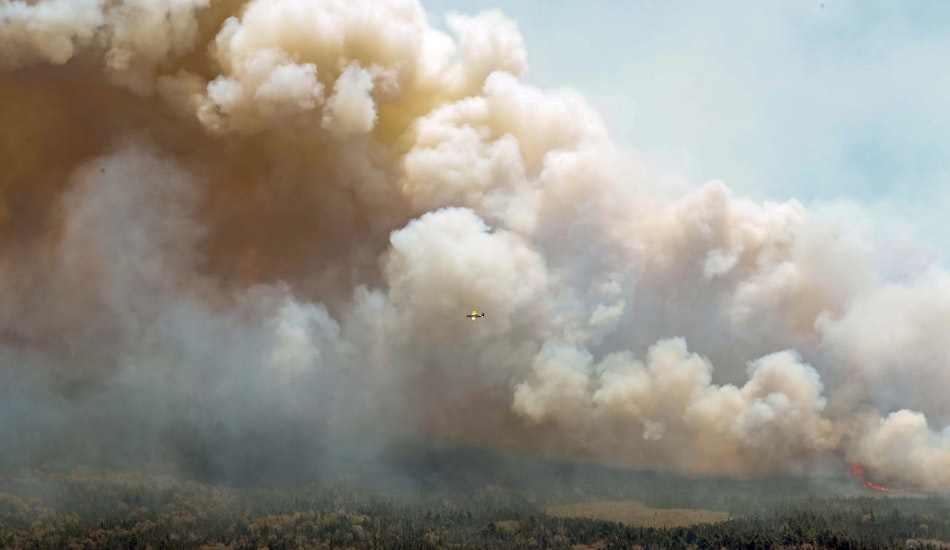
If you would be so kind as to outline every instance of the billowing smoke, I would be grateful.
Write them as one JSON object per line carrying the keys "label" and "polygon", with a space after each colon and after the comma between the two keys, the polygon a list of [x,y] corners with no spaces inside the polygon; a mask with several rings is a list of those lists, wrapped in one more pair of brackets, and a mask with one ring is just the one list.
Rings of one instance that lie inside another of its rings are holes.
{"label": "billowing smoke", "polygon": [[[0,457],[5,465],[156,460],[238,476],[254,474],[262,463],[276,469],[319,465],[368,441],[430,441],[689,473],[740,476],[843,471],[858,462],[875,478],[950,490],[950,401],[945,398],[950,382],[950,274],[935,265],[914,276],[895,278],[877,260],[876,240],[837,219],[811,215],[797,202],[761,204],[737,197],[715,180],[679,195],[661,184],[653,166],[614,145],[599,118],[576,93],[533,89],[519,80],[527,61],[516,26],[497,13],[449,18],[450,35],[431,27],[416,1],[258,0],[15,0],[0,4]],[[488,313],[475,324],[464,317],[474,307]]]}

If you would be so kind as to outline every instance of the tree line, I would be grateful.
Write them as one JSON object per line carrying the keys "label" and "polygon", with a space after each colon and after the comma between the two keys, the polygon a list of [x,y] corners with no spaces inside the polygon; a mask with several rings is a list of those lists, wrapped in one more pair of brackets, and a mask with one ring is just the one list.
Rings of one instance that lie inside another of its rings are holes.
{"label": "tree line", "polygon": [[[0,548],[195,548],[234,549],[252,548],[287,549],[309,548],[398,549],[472,548],[627,548],[752,549],[797,548],[837,549],[944,548],[939,541],[950,541],[950,510],[944,498],[865,497],[795,498],[780,502],[769,494],[766,507],[722,522],[670,528],[642,527],[584,518],[558,518],[544,514],[542,504],[553,497],[491,485],[463,492],[379,491],[365,484],[345,483],[275,487],[239,488],[182,480],[159,474],[98,472],[81,469],[56,474],[29,469],[0,475]],[[754,505],[756,497],[753,491],[741,502]],[[721,500],[734,503],[736,494]]]}

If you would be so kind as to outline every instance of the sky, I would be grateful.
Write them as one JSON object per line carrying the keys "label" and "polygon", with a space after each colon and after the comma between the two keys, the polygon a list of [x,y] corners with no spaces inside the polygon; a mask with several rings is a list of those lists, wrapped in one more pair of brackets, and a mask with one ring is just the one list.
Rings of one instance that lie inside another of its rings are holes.
{"label": "sky", "polygon": [[[0,4],[0,413],[0,467],[89,463],[125,467],[147,461],[172,463],[180,472],[229,479],[314,476],[338,462],[376,464],[393,444],[454,445],[696,475],[846,475],[856,463],[874,480],[950,492],[950,271],[936,262],[944,243],[946,92],[936,68],[947,55],[936,12],[889,12],[886,4],[735,4],[708,12],[683,4],[625,4],[517,2],[472,16],[480,7],[397,0],[50,0]],[[465,316],[474,308],[487,314],[474,323]]]}
{"label": "sky", "polygon": [[874,220],[879,229],[919,242],[946,263],[950,258],[945,211],[950,204],[950,82],[946,69],[950,57],[949,4],[937,2],[870,2],[826,1],[697,3],[693,2],[521,0],[507,2],[428,0],[423,3],[435,25],[448,13],[498,9],[515,21],[526,42],[528,67],[524,81],[544,88],[569,87],[580,91],[603,117],[617,141],[654,159],[693,184],[719,178],[738,194],[761,200],[798,199],[816,213],[856,215],[852,203],[860,204],[863,218]]}

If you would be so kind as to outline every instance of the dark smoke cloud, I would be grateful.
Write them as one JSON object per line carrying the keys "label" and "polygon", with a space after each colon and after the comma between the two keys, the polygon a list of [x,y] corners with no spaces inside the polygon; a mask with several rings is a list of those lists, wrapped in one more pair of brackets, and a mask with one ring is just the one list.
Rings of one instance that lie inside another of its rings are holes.
{"label": "dark smoke cloud", "polygon": [[[760,204],[734,196],[720,181],[674,195],[646,162],[614,146],[597,115],[573,92],[536,90],[520,81],[526,54],[515,26],[498,13],[450,17],[451,36],[430,27],[415,1],[47,1],[0,4],[0,297],[0,460],[7,464],[171,462],[186,470],[240,478],[262,474],[316,473],[326,464],[386,449],[385,441],[414,440],[505,449],[633,467],[740,476],[826,471],[856,461],[880,478],[950,489],[950,432],[937,430],[950,419],[944,388],[949,386],[950,276],[939,266],[897,280],[876,268],[874,241],[840,221],[814,221],[798,202]],[[472,307],[489,313],[475,325],[463,317]]]}

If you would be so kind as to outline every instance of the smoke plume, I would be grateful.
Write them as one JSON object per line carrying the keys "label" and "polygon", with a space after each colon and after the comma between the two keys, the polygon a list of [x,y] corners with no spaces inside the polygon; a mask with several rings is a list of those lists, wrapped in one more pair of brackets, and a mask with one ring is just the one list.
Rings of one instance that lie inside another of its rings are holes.
{"label": "smoke plume", "polygon": [[[809,214],[799,202],[760,203],[737,197],[715,180],[678,195],[659,183],[654,166],[614,144],[597,114],[575,92],[538,90],[520,81],[527,59],[517,27],[497,12],[449,18],[450,35],[431,26],[416,1],[258,0],[15,0],[0,4],[0,436],[0,462],[7,465],[158,460],[235,476],[321,465],[367,441],[421,440],[696,474],[743,476],[836,472],[858,462],[875,478],[950,490],[950,402],[944,396],[950,384],[950,275],[939,265],[898,279],[877,264],[875,242],[843,221]],[[488,313],[475,324],[463,317],[474,308]]]}

